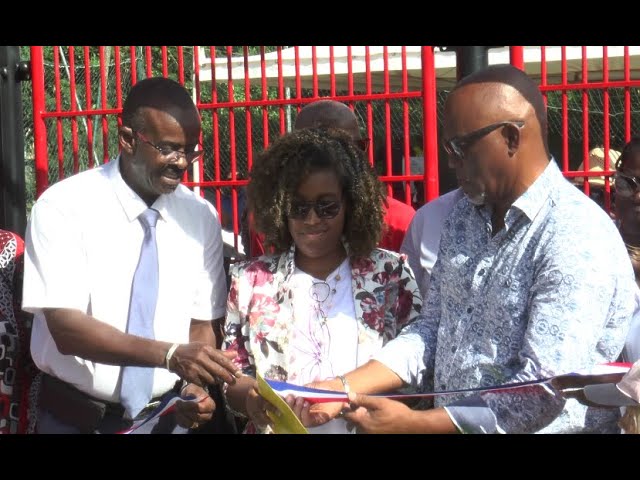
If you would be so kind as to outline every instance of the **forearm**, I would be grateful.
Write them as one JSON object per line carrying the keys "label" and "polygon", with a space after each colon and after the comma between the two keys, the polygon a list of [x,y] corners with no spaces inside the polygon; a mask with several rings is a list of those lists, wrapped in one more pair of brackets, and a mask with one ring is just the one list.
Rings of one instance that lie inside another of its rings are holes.
{"label": "forearm", "polygon": [[78,310],[68,309],[44,309],[47,325],[59,351],[65,355],[73,355],[95,362],[113,365],[130,365],[154,367],[163,367],[166,354],[171,344],[167,342],[163,342],[127,334]]}
{"label": "forearm", "polygon": [[213,346],[217,348],[216,338],[215,333],[212,326],[212,321],[195,320],[193,318],[191,321],[189,333],[189,342],[202,342]]}
{"label": "forearm", "polygon": [[[344,375],[349,385],[351,391],[364,394],[369,394],[392,391],[401,388],[404,384],[401,378],[383,364],[375,360],[370,360],[365,364],[358,368]],[[341,391],[345,388],[340,379],[336,378],[331,381],[335,383],[335,390]]]}

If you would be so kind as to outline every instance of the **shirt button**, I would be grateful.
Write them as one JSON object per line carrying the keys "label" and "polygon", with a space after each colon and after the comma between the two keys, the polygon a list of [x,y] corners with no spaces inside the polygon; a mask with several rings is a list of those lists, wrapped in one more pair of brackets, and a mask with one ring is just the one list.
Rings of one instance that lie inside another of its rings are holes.
{"label": "shirt button", "polygon": [[452,346],[451,348],[451,352],[454,353],[456,352],[457,348],[457,346]]}
{"label": "shirt button", "polygon": [[440,391],[445,391],[446,387],[446,385],[445,384],[441,384],[440,387]]}
{"label": "shirt button", "polygon": [[478,273],[479,276],[483,276],[485,272],[485,270],[483,267]]}
{"label": "shirt button", "polygon": [[470,313],[468,314],[472,313],[473,309],[473,307],[468,307],[467,309],[467,313]]}

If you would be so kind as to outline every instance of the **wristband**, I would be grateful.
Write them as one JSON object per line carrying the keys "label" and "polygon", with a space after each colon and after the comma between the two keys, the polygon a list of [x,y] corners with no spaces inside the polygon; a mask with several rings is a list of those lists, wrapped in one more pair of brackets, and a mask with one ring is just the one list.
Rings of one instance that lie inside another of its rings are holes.
{"label": "wristband", "polygon": [[177,343],[175,343],[171,345],[171,346],[168,350],[165,357],[165,366],[167,370],[171,371],[170,368],[170,361],[175,351],[179,346],[181,344]]}
{"label": "wristband", "polygon": [[339,375],[335,378],[337,378],[342,382],[344,390],[347,395],[350,393],[350,387],[348,382],[345,376],[343,375]]}

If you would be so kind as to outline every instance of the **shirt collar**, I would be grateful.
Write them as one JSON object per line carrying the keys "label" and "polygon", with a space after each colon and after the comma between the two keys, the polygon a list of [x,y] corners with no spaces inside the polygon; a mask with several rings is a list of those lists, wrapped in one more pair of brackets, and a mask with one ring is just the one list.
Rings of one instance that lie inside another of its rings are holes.
{"label": "shirt collar", "polygon": [[[115,193],[127,217],[130,222],[136,221],[140,214],[149,208],[142,198],[129,187],[122,177],[120,170],[120,155],[107,164],[109,178],[113,183]],[[169,195],[164,194],[159,196],[151,206],[160,213],[159,220],[166,221],[168,216],[167,207],[168,199]]]}
{"label": "shirt collar", "polygon": [[531,222],[546,202],[556,189],[554,187],[559,180],[564,180],[555,160],[552,157],[542,173],[524,193],[515,201],[507,214],[507,219],[516,215],[515,210],[522,212]]}

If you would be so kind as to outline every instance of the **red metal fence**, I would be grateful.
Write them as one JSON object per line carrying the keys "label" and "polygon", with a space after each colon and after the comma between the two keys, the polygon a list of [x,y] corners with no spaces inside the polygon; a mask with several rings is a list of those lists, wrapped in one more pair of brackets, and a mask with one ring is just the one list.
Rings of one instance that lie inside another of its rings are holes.
{"label": "red metal fence", "polygon": [[[173,77],[191,91],[202,118],[205,155],[184,181],[212,202],[221,214],[224,226],[235,234],[236,248],[244,188],[255,155],[275,138],[289,130],[300,107],[322,96],[349,103],[360,118],[363,134],[373,140],[369,156],[389,190],[399,199],[417,206],[454,187],[439,154],[438,131],[443,100],[455,81],[455,53],[428,46],[192,47],[35,47],[31,47],[33,90],[33,153],[36,171],[36,192],[39,196],[49,184],[74,173],[108,161],[118,153],[117,131],[123,98],[139,78],[157,75]],[[640,99],[640,80],[631,77],[640,65],[640,47],[531,47],[513,46],[489,50],[489,63],[513,63],[537,80],[547,101],[551,150],[567,177],[584,177],[582,188],[589,194],[588,177],[605,176],[605,208],[610,206],[608,162],[603,173],[589,172],[589,150],[600,145],[608,156],[610,148],[620,149],[640,125],[636,112]],[[575,170],[582,161],[584,169]]]}

